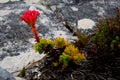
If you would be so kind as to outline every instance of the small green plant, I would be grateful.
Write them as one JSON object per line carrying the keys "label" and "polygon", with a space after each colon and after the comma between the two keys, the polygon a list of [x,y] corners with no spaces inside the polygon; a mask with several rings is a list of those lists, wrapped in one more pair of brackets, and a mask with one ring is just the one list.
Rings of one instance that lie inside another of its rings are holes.
{"label": "small green plant", "polygon": [[24,66],[18,75],[20,77],[24,77],[25,76],[25,72],[26,70]]}
{"label": "small green plant", "polygon": [[69,45],[70,43],[66,40],[64,38],[58,37],[54,40],[54,47],[57,48],[63,48]]}
{"label": "small green plant", "polygon": [[50,39],[41,38],[39,43],[36,43],[34,47],[35,51],[39,52],[40,54],[44,52],[44,51],[48,52],[51,48],[52,50],[54,46],[53,44],[53,41],[49,40]]}
{"label": "small green plant", "polygon": [[67,67],[69,64],[69,63],[73,61],[73,63],[78,64],[80,64],[84,59],[85,61],[85,55],[79,52],[81,51],[77,50],[79,49],[73,46],[74,45],[70,45],[66,47],[64,51],[60,57],[59,61],[61,61],[59,62],[63,64],[63,68],[62,66],[63,69]]}
{"label": "small green plant", "polygon": [[62,66],[63,69],[69,65],[69,61],[71,60],[70,56],[66,54],[63,52],[61,56],[60,54],[60,60],[59,58],[60,63],[64,64]]}
{"label": "small green plant", "polygon": [[64,51],[65,53],[71,56],[75,55],[73,54],[75,53],[79,53],[79,52],[78,48],[76,48],[72,45],[70,45],[66,47]]}
{"label": "small green plant", "polygon": [[90,36],[88,34],[84,34],[81,32],[82,31],[78,29],[76,33],[77,38],[78,36],[78,41],[76,43],[77,46],[81,48],[82,47],[84,47],[88,45],[90,41]]}
{"label": "small green plant", "polygon": [[120,37],[118,36],[116,36],[114,40],[113,39],[110,45],[112,50],[114,50],[118,48],[120,48]]}
{"label": "small green plant", "polygon": [[[79,50],[78,51],[78,47],[77,49],[74,45],[71,45],[68,41],[63,38],[59,37],[56,38],[56,39],[52,41],[52,40],[47,39],[43,38],[40,39],[39,43],[36,43],[35,46],[35,50],[41,54],[41,53],[45,52],[46,55],[47,51],[49,56],[50,54],[53,59],[52,63],[50,63],[54,65],[53,66],[57,67],[61,65],[62,66],[62,70],[63,69],[69,66],[69,63],[73,62],[75,64],[79,64],[85,59],[85,55],[81,54]],[[55,51],[56,50],[60,53],[56,53]],[[49,53],[53,52],[52,53],[52,54]]]}
{"label": "small green plant", "polygon": [[92,37],[92,40],[95,45],[97,49],[97,52],[102,54],[106,54],[107,52],[107,54],[112,53],[119,53],[120,48],[119,44],[120,46],[120,11],[115,18],[109,18],[102,21],[100,21],[102,22],[98,24],[98,32],[96,32],[95,36]]}

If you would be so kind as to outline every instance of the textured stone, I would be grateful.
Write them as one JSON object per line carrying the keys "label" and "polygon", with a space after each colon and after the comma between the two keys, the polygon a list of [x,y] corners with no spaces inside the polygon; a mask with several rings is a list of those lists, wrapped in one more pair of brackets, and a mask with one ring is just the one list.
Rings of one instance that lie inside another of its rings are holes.
{"label": "textured stone", "polygon": [[4,69],[0,68],[0,80],[16,80],[11,74]]}
{"label": "textured stone", "polygon": [[[82,19],[87,18],[91,19],[94,21],[96,21],[96,19],[102,18],[110,16],[111,17],[113,17],[116,11],[116,7],[120,7],[120,0],[115,0],[117,1],[111,0],[67,0],[40,0],[40,2],[37,0],[24,0],[24,2],[23,2],[20,0],[19,1],[11,0],[11,2],[8,2],[8,0],[0,0],[0,44],[0,66],[4,67],[5,68],[10,72],[15,71],[19,69],[21,69],[22,66],[28,64],[27,63],[32,60],[28,60],[27,61],[28,57],[24,57],[31,53],[26,50],[33,49],[34,41],[34,38],[32,41],[31,38],[33,38],[33,33],[32,35],[31,29],[28,25],[22,22],[20,22],[20,17],[24,12],[25,11],[29,9],[30,7],[33,8],[35,7],[37,9],[41,12],[41,14],[36,23],[38,24],[36,24],[38,31],[38,32],[41,37],[45,37],[51,39],[55,38],[56,37],[61,36],[69,40],[72,36],[75,39],[66,28],[56,17],[54,13],[58,14],[57,15],[57,17],[61,17],[61,18],[66,21],[71,25],[75,25],[73,26],[76,30],[77,25],[77,21]],[[49,3],[51,4],[51,8],[50,9],[46,8],[46,4]],[[33,60],[36,56],[34,56],[34,58],[32,57]],[[20,67],[17,69],[18,65]],[[31,54],[30,54],[31,56],[33,55]],[[23,62],[26,61],[28,62]],[[24,63],[25,63],[27,64],[23,64]],[[14,65],[9,65],[12,64]]]}
{"label": "textured stone", "polygon": [[[43,54],[41,55],[37,53],[36,54],[34,50],[29,50],[31,51],[27,51],[26,53],[21,53],[21,55],[12,57],[8,57],[4,58],[1,62],[0,60],[0,67],[3,67],[4,68],[11,73],[19,72],[22,68],[30,63],[35,62],[33,61],[37,61],[41,59],[43,59],[41,58],[45,55]],[[11,66],[11,64],[12,64],[12,65]]]}
{"label": "textured stone", "polygon": [[0,0],[0,3],[5,3],[11,1],[21,1],[19,0]]}

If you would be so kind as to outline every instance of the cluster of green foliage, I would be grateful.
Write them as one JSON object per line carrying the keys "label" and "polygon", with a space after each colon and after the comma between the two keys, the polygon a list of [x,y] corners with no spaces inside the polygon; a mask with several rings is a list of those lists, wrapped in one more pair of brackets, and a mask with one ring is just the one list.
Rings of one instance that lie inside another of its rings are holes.
{"label": "cluster of green foliage", "polygon": [[63,48],[71,44],[66,40],[64,38],[58,37],[54,40],[54,47],[57,48]]}
{"label": "cluster of green foliage", "polygon": [[[83,34],[79,28],[76,33],[77,38],[78,36],[78,41],[76,42],[77,46],[81,48],[82,47],[84,47],[88,45],[90,41],[90,36],[87,34]],[[79,45],[78,46],[78,44],[79,44]]]}
{"label": "cluster of green foliage", "polygon": [[18,75],[20,77],[25,77],[25,72],[26,70],[24,66]]}
{"label": "cluster of green foliage", "polygon": [[[54,62],[53,60],[53,64],[52,62],[53,66],[63,65],[62,66],[63,69],[67,67],[68,65],[69,67],[69,63],[72,62],[76,64],[80,64],[85,58],[85,55],[81,53],[80,52],[75,46],[71,44],[66,40],[63,38],[60,37],[56,38],[56,39],[52,41],[52,40],[47,39],[43,38],[45,39],[40,39],[40,42],[35,44],[35,50],[41,54],[41,53],[45,52],[45,54],[48,53],[49,56],[50,55],[52,54],[50,54],[49,53],[52,52],[53,49],[62,50],[60,49],[64,50],[58,55],[58,60],[55,60],[58,62]],[[52,55],[53,58],[55,56],[56,58],[55,54],[53,54]]]}
{"label": "cluster of green foliage", "polygon": [[94,35],[92,39],[93,43],[95,43],[97,50],[98,53],[101,53],[101,50],[103,54],[106,53],[114,53],[112,54],[117,53],[118,53],[120,49],[120,11],[118,11],[118,13],[116,17],[114,18],[109,18],[104,20],[100,23],[98,25],[98,32],[96,32],[95,37]]}
{"label": "cluster of green foliage", "polygon": [[53,41],[49,40],[50,39],[41,38],[39,43],[36,43],[34,47],[36,49],[34,50],[40,53],[40,54],[44,52],[44,51],[48,52],[49,50],[53,49],[54,46]]}
{"label": "cluster of green foliage", "polygon": [[63,68],[67,67],[69,63],[73,61],[75,64],[79,64],[85,59],[85,55],[79,52],[78,48],[74,47],[76,46],[70,45],[65,48],[63,54],[62,52],[62,56],[61,54],[59,59],[60,63],[64,64],[63,65]]}

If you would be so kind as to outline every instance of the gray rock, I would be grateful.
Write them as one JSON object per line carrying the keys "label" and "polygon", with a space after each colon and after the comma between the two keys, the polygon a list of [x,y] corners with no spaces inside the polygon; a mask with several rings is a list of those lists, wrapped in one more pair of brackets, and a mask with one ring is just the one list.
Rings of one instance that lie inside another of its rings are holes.
{"label": "gray rock", "polygon": [[[0,22],[0,60],[1,60],[7,56],[14,56],[19,55],[20,50],[21,51],[26,51],[24,50],[28,49],[28,45],[29,47],[33,46],[28,42],[28,39],[32,38],[32,35],[30,27],[29,27],[26,25],[24,25],[26,27],[20,27],[23,26],[23,24],[20,24],[20,17],[23,11],[23,10],[27,8],[27,5],[26,8],[22,9],[22,6],[20,6],[24,4],[25,3],[20,2],[12,2],[10,3],[1,3],[0,6],[0,12],[1,10],[0,17],[3,19]],[[21,5],[19,4],[21,3]]]}
{"label": "gray rock", "polygon": [[13,74],[11,74],[4,69],[0,68],[0,80],[17,80],[11,75]]}
{"label": "gray rock", "polygon": [[[72,35],[73,34],[70,34],[69,30],[57,19],[55,13],[57,14],[57,17],[61,17],[62,19],[66,21],[75,28],[74,30],[76,29],[77,25],[77,21],[81,19],[86,18],[93,19],[91,20],[97,21],[98,18],[104,18],[109,16],[112,17],[115,15],[116,11],[116,7],[119,7],[120,9],[120,0],[79,0],[41,0],[41,2],[44,1],[45,4],[37,3],[38,2],[30,3],[28,2],[32,1],[36,1],[34,0],[24,0],[24,3],[22,0],[16,1],[11,0],[11,2],[8,2],[8,0],[0,0],[1,1],[7,1],[7,3],[0,3],[0,61],[2,61],[4,59],[5,62],[2,62],[3,66],[1,67],[9,66],[11,70],[11,72],[13,68],[13,72],[19,65],[16,66],[17,63],[13,62],[14,67],[11,65],[11,66],[8,64],[6,64],[7,60],[11,64],[12,62],[12,61],[16,61],[18,55],[26,54],[25,52],[30,49],[32,48],[33,50],[33,45],[29,40],[34,37],[33,36],[31,29],[27,24],[23,23],[20,22],[20,17],[24,12],[24,11],[28,10],[30,6],[33,6],[37,8],[41,13],[40,17],[38,18],[37,25],[38,32],[41,37],[44,37],[52,39],[55,37],[60,36],[60,35],[64,37],[69,37],[70,40]],[[46,9],[46,3],[50,3],[51,4],[51,8],[50,9]],[[10,58],[8,59],[9,58],[3,59],[8,56],[14,56],[12,59]],[[0,80],[5,80],[1,78]],[[24,58],[27,59],[27,58],[28,57]],[[21,61],[23,60],[18,60]],[[25,59],[23,62],[24,63]],[[39,0],[35,0],[37,1]]]}
{"label": "gray rock", "polygon": [[[61,8],[58,9],[60,10],[57,10],[59,14],[63,14],[61,16],[66,20],[71,22],[75,22],[77,20],[84,18],[89,18],[95,20],[99,18],[100,17],[104,18],[105,17],[109,17],[107,16],[113,17],[115,14],[116,8],[119,7],[120,7],[120,0],[115,1],[113,0],[103,0],[99,1],[99,0],[98,1],[94,0],[80,0],[78,4],[67,4]],[[73,6],[79,9],[77,10],[79,11],[74,11],[71,9],[70,8],[70,7],[74,7]]]}

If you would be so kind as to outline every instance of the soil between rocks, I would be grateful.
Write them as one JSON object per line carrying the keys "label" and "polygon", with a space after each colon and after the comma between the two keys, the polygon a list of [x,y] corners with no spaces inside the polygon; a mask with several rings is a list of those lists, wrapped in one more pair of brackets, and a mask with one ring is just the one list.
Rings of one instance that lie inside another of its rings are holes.
{"label": "soil between rocks", "polygon": [[[25,78],[28,80],[120,80],[120,75],[119,77],[120,71],[120,58],[119,54],[115,54],[117,55],[112,56],[114,55],[109,55],[109,56],[104,55],[99,57],[97,56],[93,58],[89,58],[82,63],[78,65],[73,64],[73,63],[69,65],[70,66],[63,70],[62,71],[61,67],[53,67],[52,62],[54,60],[51,56],[47,55],[39,62],[36,63],[38,64],[34,64],[29,67],[26,71],[25,74]],[[58,51],[53,51],[56,52]]]}

